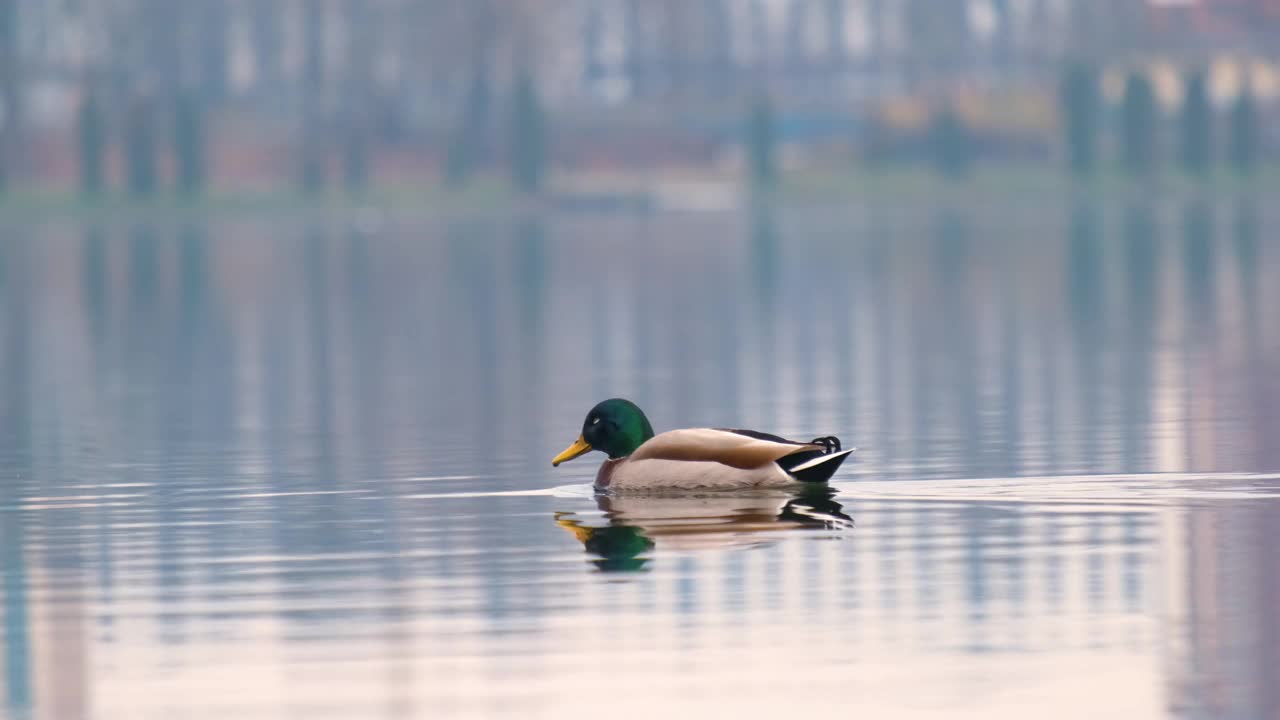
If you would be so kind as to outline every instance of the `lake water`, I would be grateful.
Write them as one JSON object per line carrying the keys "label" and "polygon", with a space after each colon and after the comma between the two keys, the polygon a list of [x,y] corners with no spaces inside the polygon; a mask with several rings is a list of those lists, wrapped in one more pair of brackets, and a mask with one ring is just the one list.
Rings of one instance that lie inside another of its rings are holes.
{"label": "lake water", "polygon": [[[876,206],[743,212],[573,213],[499,219],[419,219],[360,213],[348,221],[59,222],[0,227],[0,717],[30,719],[561,717],[586,712],[612,718],[824,715],[873,718],[1280,718],[1280,474],[1280,286],[1280,209],[1262,202],[1190,199],[1151,204]],[[743,426],[804,437],[833,433],[859,449],[828,493],[642,498],[592,496],[599,454],[553,469],[549,459],[575,438],[589,406],[615,394],[636,399],[658,427]]]}

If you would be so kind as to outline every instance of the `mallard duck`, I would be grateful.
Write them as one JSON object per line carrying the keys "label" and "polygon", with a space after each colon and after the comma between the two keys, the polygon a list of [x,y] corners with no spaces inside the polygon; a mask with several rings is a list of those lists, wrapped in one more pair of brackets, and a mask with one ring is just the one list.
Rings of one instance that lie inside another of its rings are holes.
{"label": "mallard duck", "polygon": [[595,487],[612,491],[676,489],[724,489],[783,486],[798,483],[826,483],[852,450],[842,450],[839,440],[832,436],[820,437],[808,442],[798,442],[754,430],[706,428],[672,430],[656,435],[643,411],[630,400],[615,398],[598,403],[586,416],[579,439],[552,460],[553,467],[597,449],[609,456],[597,472]]}

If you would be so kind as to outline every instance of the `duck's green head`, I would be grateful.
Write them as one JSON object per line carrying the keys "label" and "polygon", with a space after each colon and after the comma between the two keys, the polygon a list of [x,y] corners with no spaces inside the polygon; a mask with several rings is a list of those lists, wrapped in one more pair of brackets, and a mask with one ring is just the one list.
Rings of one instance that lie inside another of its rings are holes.
{"label": "duck's green head", "polygon": [[629,455],[654,435],[651,425],[641,409],[629,400],[615,398],[598,403],[586,416],[581,434],[577,441],[553,459],[553,467],[593,450],[599,450],[606,453],[612,460]]}

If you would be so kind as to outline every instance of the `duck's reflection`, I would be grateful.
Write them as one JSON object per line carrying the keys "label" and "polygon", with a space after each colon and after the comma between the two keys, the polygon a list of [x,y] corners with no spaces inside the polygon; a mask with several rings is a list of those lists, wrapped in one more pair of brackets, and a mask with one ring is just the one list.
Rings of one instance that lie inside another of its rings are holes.
{"label": "duck's reflection", "polygon": [[852,527],[854,521],[843,512],[833,489],[825,486],[794,491],[762,491],[748,495],[598,495],[596,502],[605,522],[601,524],[593,517],[571,512],[555,512],[556,523],[574,535],[588,553],[598,557],[591,562],[599,569],[608,572],[645,570],[651,560],[650,553],[659,545],[664,549],[682,551],[750,547],[770,542],[765,533],[798,529],[839,529]]}

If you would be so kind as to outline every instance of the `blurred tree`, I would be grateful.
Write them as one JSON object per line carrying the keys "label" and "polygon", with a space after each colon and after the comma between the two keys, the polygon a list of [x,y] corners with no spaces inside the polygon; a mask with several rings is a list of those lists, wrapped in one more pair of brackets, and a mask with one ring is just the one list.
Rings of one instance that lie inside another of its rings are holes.
{"label": "blurred tree", "polygon": [[584,83],[590,92],[597,92],[600,81],[606,76],[603,57],[604,28],[603,8],[597,3],[591,3],[585,9],[586,16],[582,25],[582,44],[584,57],[583,61]]}
{"label": "blurred tree", "polygon": [[345,188],[349,193],[358,194],[365,192],[369,184],[369,142],[367,121],[358,119],[346,127],[345,132],[346,136],[343,151],[344,184]]}
{"label": "blurred tree", "polygon": [[533,79],[526,69],[518,74],[513,93],[510,147],[513,181],[519,190],[529,193],[538,192],[544,180],[546,160],[545,115]]}
{"label": "blurred tree", "polygon": [[1231,109],[1230,118],[1230,162],[1235,173],[1242,177],[1251,177],[1256,170],[1261,149],[1259,138],[1256,104],[1250,83],[1245,82]]}
{"label": "blurred tree", "polygon": [[90,197],[98,195],[103,188],[105,144],[105,127],[103,107],[93,83],[87,83],[80,105],[77,120],[79,135],[81,190],[84,195]]}
{"label": "blurred tree", "polygon": [[706,74],[708,91],[713,94],[724,95],[734,92],[733,53],[732,49],[734,32],[732,20],[733,16],[727,0],[703,0],[703,14],[706,24],[706,44],[709,49],[708,70]]}
{"label": "blurred tree", "polygon": [[1102,41],[1104,22],[1102,14],[1096,11],[1092,0],[1076,0],[1068,6],[1064,20],[1065,40],[1070,51],[1078,58],[1087,58],[1092,62],[1105,64],[1107,58],[1101,54],[1110,48]]}
{"label": "blurred tree", "polygon": [[894,140],[892,128],[887,127],[886,120],[877,113],[868,118],[862,130],[860,142],[860,155],[864,168],[873,171],[882,171],[888,168],[893,152]]}
{"label": "blurred tree", "polygon": [[645,47],[645,36],[641,12],[642,0],[627,0],[624,9],[625,63],[631,97],[645,97],[649,90],[649,75],[647,66],[648,56]]}
{"label": "blurred tree", "polygon": [[1192,176],[1203,177],[1212,171],[1213,153],[1212,111],[1208,95],[1205,73],[1200,70],[1194,70],[1186,77],[1181,114],[1181,158],[1184,171]]}
{"label": "blurred tree", "polygon": [[833,69],[839,69],[844,67],[847,57],[846,27],[847,15],[846,0],[825,0],[825,21],[827,32],[826,42],[829,60]]}
{"label": "blurred tree", "polygon": [[472,161],[466,138],[466,128],[461,126],[452,132],[446,150],[444,173],[444,178],[446,185],[456,188],[464,184],[469,179],[472,168]]}
{"label": "blurred tree", "polygon": [[373,85],[373,63],[376,9],[362,3],[349,3],[346,7],[346,30],[348,34],[343,120],[343,161],[345,186],[348,192],[361,193],[367,189],[369,177],[369,137],[371,130],[374,100]]}
{"label": "blurred tree", "polygon": [[174,156],[176,164],[178,188],[187,195],[197,194],[204,189],[206,172],[205,153],[206,139],[203,102],[194,91],[182,91],[177,94],[174,103]]}
{"label": "blurred tree", "polygon": [[969,70],[969,53],[971,42],[967,2],[937,2],[933,0],[904,0],[905,4],[901,14],[905,33],[910,39],[907,48],[908,81],[915,90],[927,92],[948,85],[953,78]]}
{"label": "blurred tree", "polygon": [[1067,158],[1071,171],[1079,176],[1091,175],[1095,169],[1098,140],[1101,101],[1096,70],[1082,62],[1076,62],[1068,66],[1064,74],[1060,91],[1060,112]]}
{"label": "blurred tree", "polygon": [[125,157],[129,191],[136,196],[148,196],[153,194],[157,185],[156,152],[156,125],[154,117],[154,97],[146,90],[135,93],[130,102],[125,120]]}
{"label": "blurred tree", "polygon": [[1007,71],[1013,59],[1015,43],[1015,33],[1014,16],[1009,0],[992,0],[991,8],[995,17],[995,24],[994,37],[992,41],[992,53],[997,67]]}
{"label": "blurred tree", "polygon": [[751,181],[754,187],[761,189],[771,189],[777,184],[778,176],[776,160],[777,133],[773,105],[769,98],[761,96],[754,101],[749,109],[745,137],[747,158]]}
{"label": "blurred tree", "polygon": [[765,4],[765,0],[749,0],[747,19],[749,42],[756,72],[766,71],[771,63],[771,54],[769,38],[770,31],[768,14]]}
{"label": "blurred tree", "polygon": [[1167,38],[1160,38],[1161,32],[1158,24],[1151,23],[1151,10],[1152,0],[1073,0],[1078,11],[1072,30],[1077,33],[1074,44],[1077,50],[1098,61],[1110,60],[1126,54],[1155,52],[1159,46],[1152,42],[1168,42]]}
{"label": "blurred tree", "polygon": [[785,60],[789,73],[794,76],[801,76],[806,62],[805,33],[810,7],[810,0],[789,0],[785,5],[785,39],[784,52]]}
{"label": "blurred tree", "polygon": [[304,57],[301,92],[302,96],[301,109],[302,114],[301,183],[304,192],[311,194],[319,192],[325,183],[325,151],[322,134],[321,102],[324,78],[323,68],[324,60],[324,6],[322,0],[305,0],[303,7],[303,35]]}
{"label": "blurred tree", "polygon": [[1158,144],[1158,129],[1156,100],[1151,82],[1141,70],[1131,73],[1126,82],[1122,107],[1122,161],[1127,172],[1134,177],[1150,175],[1156,171]]}
{"label": "blurred tree", "polygon": [[[199,11],[198,47],[200,62],[200,84],[206,99],[216,102],[224,99],[228,88],[228,62],[230,46],[231,4],[225,0],[200,0]],[[256,2],[254,7],[275,6],[274,2]]]}
{"label": "blurred tree", "polygon": [[470,39],[467,88],[460,117],[448,150],[446,169],[446,182],[454,186],[461,185],[469,179],[476,167],[487,160],[491,119],[493,64],[498,38],[498,13],[488,0],[479,0],[467,8],[467,32]]}
{"label": "blurred tree", "polygon": [[175,96],[179,86],[183,61],[180,43],[183,3],[166,0],[142,0],[138,7],[136,31],[142,36],[142,68],[147,78],[156,82],[157,95],[162,103],[169,103]]}
{"label": "blurred tree", "polygon": [[15,171],[20,150],[19,135],[22,119],[21,71],[18,47],[18,0],[0,0],[0,191],[4,190],[10,175]]}
{"label": "blurred tree", "polygon": [[946,105],[934,115],[930,134],[933,160],[936,170],[946,177],[954,179],[966,177],[971,172],[974,161],[974,151],[972,138],[962,119],[952,106]]}
{"label": "blurred tree", "polygon": [[700,47],[705,48],[705,39],[696,36],[696,17],[688,0],[647,0],[655,8],[659,26],[658,36],[662,43],[659,58],[663,71],[664,91],[681,96],[690,89],[694,54]]}
{"label": "blurred tree", "polygon": [[886,39],[888,35],[886,28],[888,14],[886,8],[887,0],[866,0],[866,22],[871,36],[870,41],[870,48],[871,62],[877,67],[883,62],[888,50]]}
{"label": "blurred tree", "polygon": [[283,30],[281,18],[281,3],[275,2],[251,2],[252,21],[250,25],[256,69],[256,84],[267,93],[275,93],[279,90],[283,39]]}
{"label": "blurred tree", "polygon": [[446,180],[451,185],[461,185],[467,181],[480,161],[480,156],[486,141],[491,90],[488,68],[478,66],[473,69],[461,119],[448,150]]}

